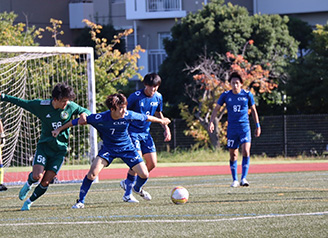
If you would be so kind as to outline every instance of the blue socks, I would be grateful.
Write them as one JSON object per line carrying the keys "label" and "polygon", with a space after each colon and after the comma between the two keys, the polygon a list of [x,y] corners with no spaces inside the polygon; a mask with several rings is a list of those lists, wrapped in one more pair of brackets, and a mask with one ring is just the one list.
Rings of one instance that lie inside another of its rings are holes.
{"label": "blue socks", "polygon": [[93,180],[88,179],[87,176],[87,174],[83,180],[81,187],[80,186],[79,202],[84,203],[86,195],[87,195],[88,191],[90,188],[92,184]]}
{"label": "blue socks", "polygon": [[132,192],[132,188],[135,183],[136,177],[137,176],[133,176],[128,173],[127,175],[127,179],[125,181],[126,188],[124,196],[130,196]]}
{"label": "blue socks", "polygon": [[250,161],[250,157],[243,157],[242,164],[242,174],[241,179],[247,178],[246,177],[248,173]]}
{"label": "blue socks", "polygon": [[134,187],[135,191],[140,192],[141,189],[147,181],[148,179],[149,178],[144,179],[138,176],[137,177],[136,183]]}
{"label": "blue socks", "polygon": [[237,160],[235,161],[231,161],[230,159],[229,163],[230,161],[230,168],[233,180],[234,181],[238,181],[237,168]]}

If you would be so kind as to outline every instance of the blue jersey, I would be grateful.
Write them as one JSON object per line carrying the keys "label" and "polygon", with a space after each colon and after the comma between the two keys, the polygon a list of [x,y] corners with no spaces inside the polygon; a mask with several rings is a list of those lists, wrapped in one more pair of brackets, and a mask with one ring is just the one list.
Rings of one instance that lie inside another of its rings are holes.
{"label": "blue jersey", "polygon": [[217,103],[222,106],[225,102],[228,113],[228,132],[231,131],[239,131],[237,130],[248,131],[249,129],[249,120],[248,111],[251,106],[255,104],[253,96],[249,91],[246,91],[242,89],[240,93],[235,95],[232,91],[232,90],[224,92],[220,97]]}
{"label": "blue jersey", "polygon": [[[131,94],[128,98],[128,109],[142,114],[154,116],[155,112],[161,112],[163,107],[162,103],[163,101],[162,96],[159,92],[155,92],[155,93],[152,97],[148,97],[144,92],[144,88]],[[151,122],[143,121],[134,121],[130,124],[129,128],[129,132],[140,133],[149,132]]]}
{"label": "blue jersey", "polygon": [[135,148],[128,133],[128,127],[131,122],[135,120],[138,121],[146,121],[148,118],[148,116],[128,110],[124,116],[125,117],[115,120],[111,117],[111,111],[109,110],[104,112],[96,114],[92,114],[87,117],[87,123],[91,125],[96,128],[99,133],[104,145],[108,151],[112,151],[119,152],[127,150],[135,150]]}

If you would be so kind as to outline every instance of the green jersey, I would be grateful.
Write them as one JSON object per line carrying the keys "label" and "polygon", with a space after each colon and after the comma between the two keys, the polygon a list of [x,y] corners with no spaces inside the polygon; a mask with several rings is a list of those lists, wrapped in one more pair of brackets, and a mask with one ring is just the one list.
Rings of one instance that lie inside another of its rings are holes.
{"label": "green jersey", "polygon": [[71,120],[73,115],[79,115],[83,113],[90,115],[92,113],[87,109],[82,107],[75,103],[70,101],[64,109],[55,109],[52,104],[52,99],[42,100],[38,99],[32,100],[26,100],[19,98],[3,94],[1,94],[1,100],[9,102],[21,107],[30,112],[39,118],[42,124],[41,135],[38,144],[45,144],[55,150],[67,150],[69,135],[69,128],[61,132],[56,138],[52,136],[52,131],[65,124]]}

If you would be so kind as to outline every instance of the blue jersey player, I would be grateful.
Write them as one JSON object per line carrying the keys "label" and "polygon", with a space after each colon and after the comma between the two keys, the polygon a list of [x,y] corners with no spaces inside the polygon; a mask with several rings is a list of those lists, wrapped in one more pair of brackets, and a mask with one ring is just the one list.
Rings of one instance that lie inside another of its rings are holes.
{"label": "blue jersey player", "polygon": [[127,98],[122,94],[114,94],[107,97],[106,101],[106,105],[110,110],[88,116],[83,115],[78,119],[73,120],[61,127],[53,131],[53,136],[56,137],[60,131],[77,124],[84,125],[89,124],[96,128],[103,142],[102,148],[99,151],[81,185],[79,198],[77,202],[72,208],[84,208],[84,203],[87,193],[90,188],[92,183],[103,168],[109,166],[114,158],[120,158],[138,175],[135,186],[132,182],[126,185],[126,190],[123,197],[123,201],[126,202],[137,203],[138,201],[132,194],[132,186],[134,191],[134,192],[142,196],[147,196],[142,188],[147,181],[149,174],[146,166],[133,144],[128,132],[128,126],[133,121],[147,121],[159,123],[166,125],[170,123],[170,119],[166,118],[159,119],[159,118],[134,112],[127,109]]}
{"label": "blue jersey player", "polygon": [[[155,116],[159,118],[164,118],[162,113],[163,105],[163,99],[161,94],[157,91],[161,83],[161,79],[159,75],[155,73],[150,73],[145,76],[143,82],[145,87],[131,94],[128,99],[128,109],[142,114],[147,115]],[[129,133],[133,142],[136,147],[138,152],[145,160],[148,171],[149,172],[156,167],[157,163],[157,159],[156,148],[152,137],[150,134],[150,126],[151,122],[147,121],[132,121],[129,127]],[[121,188],[125,190],[126,184],[133,183],[136,178],[136,174],[131,168],[128,172],[126,179],[121,181],[120,184]],[[171,140],[171,136],[170,129],[167,125],[162,125],[164,129],[164,141],[166,142]],[[142,198],[148,201],[152,199],[149,193],[144,193],[150,196],[142,196]]]}
{"label": "blue jersey player", "polygon": [[[218,112],[223,104],[226,104],[228,115],[227,144],[230,155],[230,167],[233,179],[232,187],[245,186],[250,186],[246,178],[248,171],[250,158],[251,136],[248,112],[249,108],[251,109],[251,113],[254,121],[256,123],[255,136],[259,137],[261,133],[260,123],[253,96],[249,91],[242,89],[243,82],[242,78],[238,73],[234,72],[229,76],[229,83],[231,84],[232,90],[224,92],[220,97],[212,114],[209,129],[211,133],[214,131],[214,124],[213,122],[216,117]],[[242,163],[242,174],[240,183],[238,183],[237,167],[238,149],[241,146],[243,158]]]}

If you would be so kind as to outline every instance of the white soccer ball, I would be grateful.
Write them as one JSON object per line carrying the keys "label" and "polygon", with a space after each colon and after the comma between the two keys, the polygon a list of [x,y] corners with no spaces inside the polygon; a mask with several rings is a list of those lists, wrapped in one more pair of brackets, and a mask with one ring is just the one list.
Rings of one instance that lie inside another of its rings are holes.
{"label": "white soccer ball", "polygon": [[171,199],[174,204],[184,204],[188,201],[189,197],[189,193],[187,189],[181,186],[178,186],[174,188],[171,193]]}

